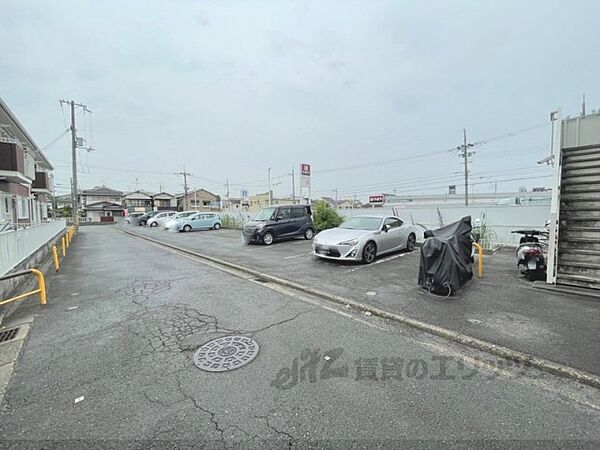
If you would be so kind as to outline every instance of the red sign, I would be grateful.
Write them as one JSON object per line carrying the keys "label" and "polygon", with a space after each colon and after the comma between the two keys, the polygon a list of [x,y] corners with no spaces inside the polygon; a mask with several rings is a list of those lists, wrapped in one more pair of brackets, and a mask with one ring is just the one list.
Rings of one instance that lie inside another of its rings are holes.
{"label": "red sign", "polygon": [[310,176],[311,174],[311,166],[308,164],[301,164],[301,174],[304,176]]}
{"label": "red sign", "polygon": [[384,201],[384,196],[382,195],[371,195],[373,196],[369,196],[369,202],[372,203],[383,203]]}

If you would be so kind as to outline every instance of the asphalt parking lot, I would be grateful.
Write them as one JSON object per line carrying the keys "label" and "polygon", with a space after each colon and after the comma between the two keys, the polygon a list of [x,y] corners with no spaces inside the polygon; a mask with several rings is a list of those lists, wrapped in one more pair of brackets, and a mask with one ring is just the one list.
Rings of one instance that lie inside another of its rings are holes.
{"label": "asphalt parking lot", "polygon": [[592,373],[600,374],[600,362],[597,357],[600,338],[597,325],[600,320],[600,303],[597,299],[572,295],[553,294],[532,289],[530,283],[520,278],[514,265],[513,253],[509,250],[485,257],[485,273],[482,279],[474,278],[458,296],[446,299],[428,294],[417,285],[419,258],[418,249],[411,253],[400,252],[382,257],[370,265],[323,260],[314,257],[311,252],[311,242],[302,239],[276,243],[271,246],[243,244],[239,230],[202,231],[187,233],[170,233],[165,230],[119,225],[123,229],[261,271],[393,312],[517,350],[529,353]]}
{"label": "asphalt parking lot", "polygon": [[[10,448],[369,448],[446,448],[453,445],[468,448],[515,446],[515,440],[527,440],[518,447],[564,447],[579,439],[583,447],[593,448],[600,435],[600,390],[532,369],[511,367],[489,355],[404,326],[301,295],[207,266],[202,260],[115,231],[115,227],[96,226],[80,228],[58,273],[48,275],[48,304],[42,307],[35,301],[25,301],[10,319],[13,324],[28,316],[35,316],[0,408],[0,446]],[[251,337],[261,348],[250,364],[228,372],[206,372],[194,364],[196,350],[210,340],[234,334]],[[180,240],[231,239],[231,232],[170,236]],[[304,245],[289,243],[272,249],[256,248],[266,254]]]}

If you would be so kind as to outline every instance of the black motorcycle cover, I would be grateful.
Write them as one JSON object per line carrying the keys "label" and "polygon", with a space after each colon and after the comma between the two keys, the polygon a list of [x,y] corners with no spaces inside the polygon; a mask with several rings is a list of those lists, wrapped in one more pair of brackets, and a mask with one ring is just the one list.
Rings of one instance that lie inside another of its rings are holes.
{"label": "black motorcycle cover", "polygon": [[472,278],[471,256],[472,246],[471,229],[471,217],[467,216],[458,221],[436,230],[426,230],[425,235],[425,240],[420,250],[420,265],[418,282],[420,286],[435,294],[444,295],[452,295]]}

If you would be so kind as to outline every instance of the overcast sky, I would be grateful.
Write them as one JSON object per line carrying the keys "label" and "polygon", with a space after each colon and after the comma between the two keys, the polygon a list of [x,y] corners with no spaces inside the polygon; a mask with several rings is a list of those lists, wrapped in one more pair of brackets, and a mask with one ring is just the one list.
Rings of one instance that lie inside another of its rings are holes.
{"label": "overcast sky", "polygon": [[[600,61],[600,1],[585,1],[325,1],[45,1],[3,0],[0,18],[0,94],[40,146],[48,144],[64,130],[67,110],[61,111],[58,98],[75,99],[92,109],[92,153],[80,150],[80,187],[103,184],[120,190],[182,191],[182,179],[172,174],[185,168],[194,175],[189,184],[223,194],[226,178],[234,197],[243,185],[252,193],[266,191],[267,168],[271,167],[277,196],[291,193],[290,171],[303,162],[313,165],[313,196],[333,196],[337,187],[340,197],[388,192],[409,193],[445,193],[448,184],[461,184],[461,160],[447,150],[461,143],[463,126],[473,142],[532,127],[539,127],[478,147],[471,168],[475,192],[492,191],[497,180],[499,191],[550,184],[549,170],[535,165],[549,150],[549,111],[561,106],[565,115],[579,114],[582,91],[587,93],[588,111],[600,107],[599,73]],[[44,152],[55,166],[56,181],[62,193],[69,182],[70,141],[67,135]],[[89,136],[85,118],[79,117],[80,134]],[[512,177],[530,179],[501,182]],[[439,155],[416,158],[436,151]]]}

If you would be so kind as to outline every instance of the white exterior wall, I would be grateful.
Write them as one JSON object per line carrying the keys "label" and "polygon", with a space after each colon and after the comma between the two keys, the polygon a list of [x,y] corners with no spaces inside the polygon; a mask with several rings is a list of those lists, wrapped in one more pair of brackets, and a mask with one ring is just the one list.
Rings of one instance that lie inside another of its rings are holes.
{"label": "white exterior wall", "polygon": [[[486,225],[491,228],[494,235],[492,241],[497,244],[508,245],[517,245],[520,237],[511,233],[512,229],[529,228],[543,229],[550,215],[550,205],[507,205],[481,206],[477,205],[468,207],[460,206],[448,206],[443,204],[436,207],[430,206],[397,208],[399,217],[406,222],[420,224],[426,229],[435,229],[440,227],[439,216],[441,216],[444,226],[470,214],[473,224],[476,218],[485,219]],[[355,215],[368,214],[393,214],[392,208],[376,208],[345,210],[339,210],[340,215],[348,217]]]}

